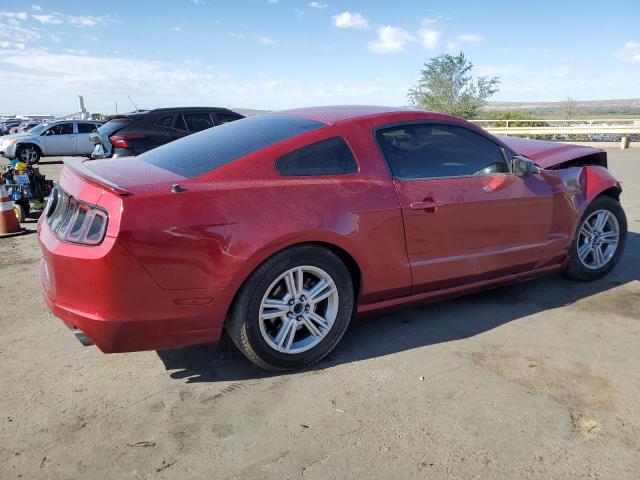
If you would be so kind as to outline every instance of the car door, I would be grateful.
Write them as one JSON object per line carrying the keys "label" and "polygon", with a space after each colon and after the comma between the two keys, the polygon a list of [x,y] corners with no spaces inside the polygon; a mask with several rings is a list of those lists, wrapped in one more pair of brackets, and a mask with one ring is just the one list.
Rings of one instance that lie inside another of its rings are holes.
{"label": "car door", "polygon": [[97,127],[95,123],[87,122],[76,122],[77,130],[76,138],[77,154],[80,155],[89,155],[93,152],[94,146],[90,140],[91,133],[95,131]]}
{"label": "car door", "polygon": [[404,221],[407,253],[411,266],[415,293],[459,285],[510,274],[532,268],[545,258],[552,214],[552,192],[545,180],[538,174],[522,177],[510,173],[510,165],[501,147],[489,138],[469,128],[455,124],[419,123],[399,125],[376,131],[376,138],[393,174]]}
{"label": "car door", "polygon": [[76,155],[76,140],[74,132],[74,122],[63,122],[53,125],[43,132],[45,148],[45,154],[50,156],[53,155]]}

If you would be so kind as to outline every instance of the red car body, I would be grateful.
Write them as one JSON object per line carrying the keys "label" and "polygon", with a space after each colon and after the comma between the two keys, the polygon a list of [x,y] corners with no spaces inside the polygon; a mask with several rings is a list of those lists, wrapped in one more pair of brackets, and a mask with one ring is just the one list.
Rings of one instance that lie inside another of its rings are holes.
{"label": "red car body", "polygon": [[[70,326],[82,330],[104,353],[173,348],[218,341],[233,298],[249,275],[269,257],[291,245],[319,243],[335,251],[347,265],[356,283],[358,313],[364,313],[511,282],[562,269],[582,213],[593,198],[603,193],[618,196],[622,188],[606,168],[606,154],[597,149],[537,141],[494,137],[476,126],[457,118],[427,112],[370,107],[323,107],[277,113],[320,121],[323,126],[255,151],[190,179],[144,161],[156,150],[134,159],[100,160],[66,160],[57,185],[70,195],[109,213],[105,239],[96,246],[79,245],[59,238],[42,215],[38,233],[42,251],[40,270],[44,296],[52,312]],[[394,180],[372,132],[381,126],[416,121],[441,122],[465,126],[503,147],[534,160],[542,171],[524,178],[510,174],[430,180]],[[358,163],[356,174],[282,177],[273,165],[276,159],[305,145],[338,136],[346,140]],[[174,143],[193,141],[191,137]]]}

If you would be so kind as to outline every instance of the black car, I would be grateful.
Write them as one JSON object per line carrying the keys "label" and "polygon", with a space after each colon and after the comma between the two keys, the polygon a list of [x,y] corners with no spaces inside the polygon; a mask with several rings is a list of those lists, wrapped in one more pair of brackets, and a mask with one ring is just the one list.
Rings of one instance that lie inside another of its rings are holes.
{"label": "black car", "polygon": [[10,129],[18,126],[23,121],[19,120],[11,119],[12,120],[8,120],[0,122],[0,136],[2,136],[10,134]]}
{"label": "black car", "polygon": [[188,107],[186,108],[164,108],[146,111],[138,111],[113,117],[90,136],[90,140],[95,146],[91,158],[101,158],[138,155],[158,146],[165,144],[196,132],[219,125],[244,118],[243,115],[224,108],[210,108]]}

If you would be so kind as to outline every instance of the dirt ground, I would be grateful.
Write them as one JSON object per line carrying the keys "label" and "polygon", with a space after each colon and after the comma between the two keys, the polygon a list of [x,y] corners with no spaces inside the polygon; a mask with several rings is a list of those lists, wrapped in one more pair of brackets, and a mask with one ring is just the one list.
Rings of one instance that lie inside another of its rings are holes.
{"label": "dirt ground", "polygon": [[[252,366],[226,340],[217,346],[173,351],[110,355],[80,345],[63,325],[48,312],[40,295],[37,270],[39,251],[34,233],[0,242],[0,479],[69,479],[73,478],[208,479],[459,478],[593,478],[638,479],[640,473],[640,149],[609,150],[611,169],[624,183],[623,201],[630,229],[625,256],[611,275],[596,283],[576,283],[554,276],[440,303],[355,321],[330,357],[308,371],[271,376]],[[53,177],[60,165],[48,163],[42,171]],[[24,226],[35,230],[35,220]]]}

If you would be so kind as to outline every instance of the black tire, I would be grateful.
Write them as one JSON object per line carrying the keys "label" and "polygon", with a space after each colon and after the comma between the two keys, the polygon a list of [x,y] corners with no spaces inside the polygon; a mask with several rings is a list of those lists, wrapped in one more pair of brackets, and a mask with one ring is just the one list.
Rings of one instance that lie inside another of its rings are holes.
{"label": "black tire", "polygon": [[[590,281],[598,279],[605,275],[617,264],[623,253],[627,236],[627,223],[626,216],[619,202],[615,199],[607,195],[603,195],[598,197],[588,206],[579,222],[571,247],[569,261],[565,269],[564,274],[571,279],[582,281]],[[595,212],[601,210],[607,210],[614,216],[617,221],[619,228],[619,239],[615,252],[607,262],[602,267],[595,269],[587,268],[580,259],[578,253],[579,243],[579,233],[585,221]]]}
{"label": "black tire", "polygon": [[[270,257],[252,273],[238,293],[229,314],[226,327],[231,340],[249,360],[258,366],[268,370],[277,371],[301,368],[318,362],[332,351],[346,331],[354,309],[354,292],[352,280],[347,268],[337,255],[325,248],[313,245],[299,245],[284,250]],[[261,332],[259,319],[260,307],[264,295],[275,280],[289,270],[298,266],[309,266],[319,268],[331,277],[338,293],[338,307],[334,322],[322,340],[310,349],[300,353],[282,353],[269,345]]]}
{"label": "black tire", "polygon": [[26,220],[28,213],[28,212],[24,205],[20,204],[14,204],[14,212],[19,222],[22,223]]}
{"label": "black tire", "polygon": [[16,154],[16,158],[22,161],[24,161],[30,165],[34,165],[38,163],[41,157],[41,153],[38,147],[32,144],[25,144],[18,147]]}

